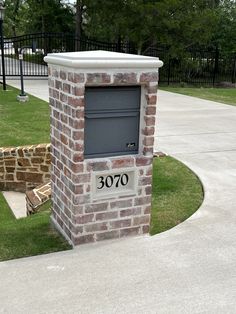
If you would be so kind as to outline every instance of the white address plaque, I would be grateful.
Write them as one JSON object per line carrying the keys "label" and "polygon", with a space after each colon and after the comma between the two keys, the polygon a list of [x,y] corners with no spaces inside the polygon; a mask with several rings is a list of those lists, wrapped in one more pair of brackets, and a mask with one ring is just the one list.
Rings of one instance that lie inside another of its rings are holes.
{"label": "white address plaque", "polygon": [[136,170],[128,168],[129,169],[116,170],[112,170],[108,172],[100,171],[102,172],[94,172],[92,176],[92,195],[93,199],[112,198],[117,196],[130,195],[136,194],[137,189],[137,185]]}

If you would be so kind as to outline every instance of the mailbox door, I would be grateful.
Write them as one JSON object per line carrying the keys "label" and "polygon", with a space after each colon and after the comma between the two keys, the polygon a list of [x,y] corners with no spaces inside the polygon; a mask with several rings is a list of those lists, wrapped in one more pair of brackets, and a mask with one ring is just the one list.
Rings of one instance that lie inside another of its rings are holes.
{"label": "mailbox door", "polygon": [[139,86],[129,86],[127,87],[106,87],[86,88],[85,95],[85,137],[84,141],[85,151],[85,158],[89,158],[124,155],[129,154],[138,154],[139,132],[140,108],[140,93],[141,91]]}

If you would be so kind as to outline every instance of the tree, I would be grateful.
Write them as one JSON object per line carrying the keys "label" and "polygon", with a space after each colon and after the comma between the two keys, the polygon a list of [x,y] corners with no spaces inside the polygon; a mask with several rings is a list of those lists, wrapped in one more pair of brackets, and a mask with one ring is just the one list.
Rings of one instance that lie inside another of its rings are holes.
{"label": "tree", "polygon": [[179,51],[197,44],[206,44],[210,42],[213,30],[216,22],[215,1],[209,0],[120,0],[86,0],[87,7],[88,23],[85,28],[85,32],[88,36],[103,40],[112,41],[118,41],[119,39],[133,43],[139,53],[143,52],[153,45],[164,45],[170,47],[174,51]]}

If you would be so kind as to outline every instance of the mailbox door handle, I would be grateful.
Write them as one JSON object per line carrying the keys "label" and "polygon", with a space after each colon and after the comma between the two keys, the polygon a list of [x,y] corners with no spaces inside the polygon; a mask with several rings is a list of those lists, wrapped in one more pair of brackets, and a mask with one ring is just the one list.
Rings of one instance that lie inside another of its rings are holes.
{"label": "mailbox door handle", "polygon": [[128,113],[124,112],[126,113],[89,113],[85,114],[85,118],[90,119],[94,119],[111,118],[128,117],[134,117],[139,115],[139,112],[132,112]]}

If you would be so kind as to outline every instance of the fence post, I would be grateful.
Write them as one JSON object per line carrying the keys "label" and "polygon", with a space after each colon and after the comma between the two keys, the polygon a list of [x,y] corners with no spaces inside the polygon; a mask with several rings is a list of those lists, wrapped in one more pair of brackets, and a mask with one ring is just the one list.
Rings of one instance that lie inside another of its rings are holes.
{"label": "fence post", "polygon": [[168,67],[168,87],[170,84],[170,72],[171,64],[171,60],[169,56]]}
{"label": "fence post", "polygon": [[215,54],[215,62],[214,66],[213,79],[213,86],[215,85],[216,75],[218,74],[219,68],[219,51],[218,47],[216,47]]}
{"label": "fence post", "polygon": [[236,54],[234,57],[233,67],[232,74],[232,84],[235,84],[236,80]]}

